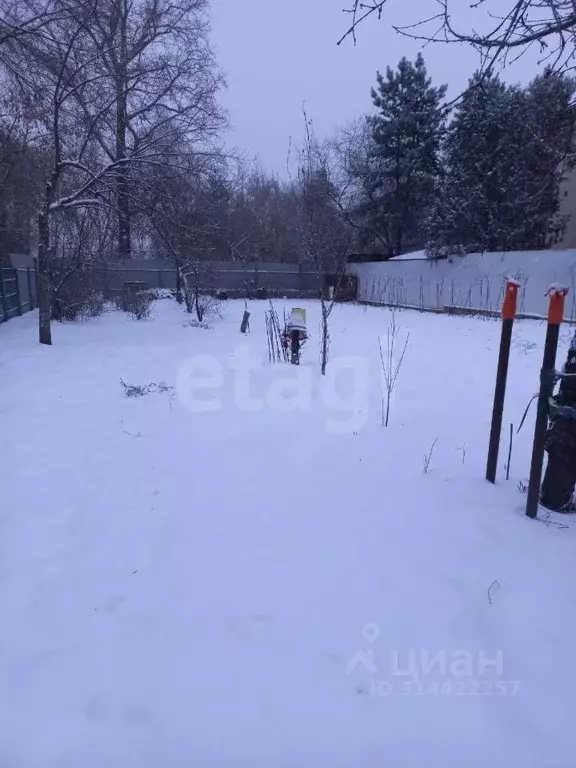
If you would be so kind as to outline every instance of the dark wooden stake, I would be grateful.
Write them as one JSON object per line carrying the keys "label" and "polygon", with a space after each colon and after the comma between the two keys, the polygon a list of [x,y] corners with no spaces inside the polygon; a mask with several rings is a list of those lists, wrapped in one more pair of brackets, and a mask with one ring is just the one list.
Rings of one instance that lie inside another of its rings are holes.
{"label": "dark wooden stake", "polygon": [[300,359],[300,330],[292,330],[290,335],[291,341],[291,363],[295,365],[299,365]]}
{"label": "dark wooden stake", "polygon": [[549,402],[554,390],[554,373],[559,337],[559,331],[563,318],[565,298],[569,290],[562,288],[552,288],[550,292],[550,301],[546,339],[540,381],[540,387],[536,420],[526,511],[526,515],[531,518],[537,517],[540,494],[540,487],[542,476],[548,422]]}
{"label": "dark wooden stake", "polygon": [[246,311],[245,310],[243,317],[241,325],[240,332],[246,334],[249,328],[249,324],[250,312]]}
{"label": "dark wooden stake", "polygon": [[499,452],[508,370],[513,327],[517,306],[517,298],[520,285],[516,281],[507,280],[502,311],[502,328],[492,417],[486,473],[486,479],[495,484]]}

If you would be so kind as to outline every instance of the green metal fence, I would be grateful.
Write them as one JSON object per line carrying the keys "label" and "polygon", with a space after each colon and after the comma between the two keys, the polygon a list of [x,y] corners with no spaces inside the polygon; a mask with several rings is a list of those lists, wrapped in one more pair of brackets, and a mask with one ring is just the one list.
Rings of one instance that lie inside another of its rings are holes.
{"label": "green metal fence", "polygon": [[4,322],[13,317],[22,314],[22,308],[20,300],[18,276],[16,269],[10,268],[0,268],[0,321]]}
{"label": "green metal fence", "polygon": [[6,267],[0,267],[0,324],[35,308],[35,290],[36,280],[34,272],[30,269]]}

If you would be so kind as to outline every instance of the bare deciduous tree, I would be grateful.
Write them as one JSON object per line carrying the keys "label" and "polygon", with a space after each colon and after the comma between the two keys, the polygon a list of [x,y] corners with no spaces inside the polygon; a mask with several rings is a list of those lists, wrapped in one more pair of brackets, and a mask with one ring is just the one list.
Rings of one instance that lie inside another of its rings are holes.
{"label": "bare deciduous tree", "polygon": [[216,101],[216,96],[224,81],[217,67],[208,39],[207,0],[99,0],[88,32],[93,41],[98,63],[114,106],[107,129],[98,133],[98,141],[110,162],[121,162],[116,181],[116,204],[118,215],[118,250],[121,257],[130,256],[132,249],[132,231],[133,201],[138,184],[135,171],[128,161],[133,157],[139,158],[143,152],[162,155],[164,164],[180,167],[185,166],[187,155],[220,151],[218,136],[225,123],[224,115]]}
{"label": "bare deciduous tree", "polygon": [[396,312],[392,309],[391,317],[387,333],[387,337],[386,350],[383,345],[382,340],[379,336],[378,339],[382,371],[383,387],[384,390],[382,398],[382,425],[388,427],[389,423],[391,402],[392,395],[403,363],[408,346],[410,337],[410,333],[407,333],[404,343],[398,355],[396,351],[396,343],[401,330],[396,321]]}
{"label": "bare deciduous tree", "polygon": [[[101,77],[94,73],[93,62],[89,47],[88,28],[91,22],[96,0],[86,3],[72,13],[66,13],[62,3],[62,14],[43,27],[41,34],[13,39],[3,47],[3,62],[22,92],[22,103],[35,106],[30,114],[31,140],[50,160],[37,218],[38,238],[38,277],[39,339],[42,344],[51,344],[52,285],[50,280],[51,220],[56,214],[69,210],[99,205],[102,201],[106,182],[116,171],[116,167],[101,160],[93,143],[99,122],[105,118],[106,111],[96,94]],[[91,105],[91,120],[81,116]]]}
{"label": "bare deciduous tree", "polygon": [[321,344],[320,348],[321,372],[325,376],[329,354],[329,319],[342,282],[351,245],[351,231],[344,219],[341,206],[337,202],[339,195],[332,178],[328,148],[320,145],[314,136],[312,123],[304,110],[305,132],[304,146],[299,154],[299,170],[298,185],[295,192],[297,202],[296,223],[303,260],[312,266],[316,276],[321,305]]}
{"label": "bare deciduous tree", "polygon": [[20,0],[16,2],[12,0],[1,0],[0,5],[0,60],[2,56],[2,47],[7,43],[26,37],[37,36],[53,21],[65,15],[67,11],[58,0],[45,0],[41,3],[36,0]]}
{"label": "bare deciduous tree", "polygon": [[54,220],[51,234],[53,254],[50,262],[51,308],[53,320],[74,319],[83,314],[98,315],[103,308],[104,297],[101,292],[105,276],[105,268],[101,261],[101,253],[109,252],[114,233],[108,212],[96,207],[90,208],[69,209]]}
{"label": "bare deciduous tree", "polygon": [[438,437],[432,443],[427,453],[423,453],[423,471],[425,475],[429,473],[434,450],[438,442]]}
{"label": "bare deciduous tree", "polygon": [[187,312],[195,311],[199,322],[202,322],[206,314],[217,309],[217,302],[215,298],[215,273],[213,263],[213,238],[219,234],[218,223],[215,219],[211,200],[206,188],[210,183],[209,179],[200,175],[193,181],[184,177],[167,179],[162,186],[151,214],[152,221],[159,240],[159,249],[176,266],[178,290],[183,292]]}
{"label": "bare deciduous tree", "polygon": [[[414,24],[392,24],[393,29],[406,36],[427,42],[454,43],[466,43],[472,45],[481,54],[484,68],[488,69],[498,62],[506,63],[532,47],[538,51],[541,61],[551,64],[554,69],[561,70],[574,67],[576,48],[576,6],[573,0],[482,0],[471,5],[471,20],[469,29],[459,28],[454,21],[454,13],[459,0],[429,0],[429,13],[423,12],[422,20]],[[356,33],[358,26],[371,17],[383,18],[391,3],[387,0],[354,0],[346,10],[352,21],[340,40],[339,44],[349,37],[356,41]]]}
{"label": "bare deciduous tree", "polygon": [[[22,104],[28,111],[34,146],[49,159],[45,184],[37,217],[38,239],[38,296],[41,343],[51,344],[50,320],[51,308],[50,260],[53,253],[51,230],[53,218],[69,210],[100,206],[119,216],[122,250],[126,255],[130,236],[130,201],[136,198],[136,186],[153,183],[155,177],[144,169],[191,168],[189,157],[209,156],[220,149],[213,144],[224,119],[213,98],[221,82],[206,39],[207,27],[203,13],[205,0],[186,0],[183,4],[159,0],[128,2],[124,0],[86,0],[76,3],[53,0],[53,14],[37,34],[13,37],[3,45],[0,60],[7,75],[20,90]],[[22,20],[28,19],[32,6],[40,13],[43,0],[27,0],[22,7]]]}
{"label": "bare deciduous tree", "polygon": [[378,244],[382,251],[388,251],[388,242],[384,234],[362,214],[362,205],[365,200],[369,201],[376,207],[378,190],[376,180],[373,146],[370,126],[366,115],[342,127],[330,141],[336,160],[340,177],[339,184],[341,191],[339,202],[342,212],[350,226],[356,231],[360,247],[364,247],[364,242],[368,240]]}
{"label": "bare deciduous tree", "polygon": [[16,94],[8,92],[0,103],[0,261],[8,258],[10,253],[16,251],[29,251],[33,235],[32,222],[41,192],[41,184],[46,158],[31,146],[27,122]]}

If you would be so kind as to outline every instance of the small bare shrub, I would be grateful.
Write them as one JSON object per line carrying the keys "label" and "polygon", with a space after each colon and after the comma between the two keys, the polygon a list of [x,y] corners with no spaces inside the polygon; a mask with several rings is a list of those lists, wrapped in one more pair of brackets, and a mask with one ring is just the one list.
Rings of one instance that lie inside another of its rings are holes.
{"label": "small bare shrub", "polygon": [[384,350],[382,339],[378,337],[384,387],[385,391],[382,397],[382,425],[388,428],[390,415],[391,397],[395,387],[405,356],[411,335],[407,333],[404,343],[399,355],[395,354],[396,343],[401,329],[396,322],[396,312],[392,310],[390,323],[387,333],[387,341],[386,350]]}
{"label": "small bare shrub", "polygon": [[53,296],[52,305],[52,319],[61,322],[73,322],[81,319],[98,317],[104,312],[105,306],[103,294],[90,288],[88,284],[81,279],[73,279],[59,285]]}
{"label": "small bare shrub", "polygon": [[214,295],[197,295],[195,299],[195,306],[198,323],[202,324],[209,320],[222,319],[221,306],[221,300]]}
{"label": "small bare shrub", "polygon": [[68,274],[61,277],[59,273],[54,270],[51,277],[53,287],[51,312],[53,320],[60,322],[66,321],[71,322],[79,319],[82,315],[82,310],[86,295],[85,288],[81,280],[73,279]]}
{"label": "small bare shrub", "polygon": [[500,590],[500,584],[498,580],[494,580],[487,590],[487,595],[489,604],[491,605],[493,604],[493,600],[492,593],[495,588]]}
{"label": "small bare shrub", "polygon": [[144,320],[150,318],[154,299],[152,295],[146,291],[134,292],[124,300],[124,309],[136,320]]}
{"label": "small bare shrub", "polygon": [[126,396],[130,398],[141,397],[149,394],[148,387],[147,385],[133,385],[125,383],[121,378],[120,383],[124,389]]}
{"label": "small bare shrub", "polygon": [[85,305],[85,313],[87,317],[95,318],[101,316],[105,310],[105,303],[103,294],[101,292],[91,291],[86,300]]}
{"label": "small bare shrub", "polygon": [[67,301],[60,298],[55,300],[53,307],[53,318],[59,322],[73,322],[82,318],[83,314],[82,310],[83,306],[82,301]]}
{"label": "small bare shrub", "polygon": [[141,397],[157,392],[159,393],[172,392],[174,388],[162,380],[157,383],[153,382],[147,385],[136,385],[128,384],[121,379],[120,384],[124,389],[126,396],[130,398]]}
{"label": "small bare shrub", "polygon": [[438,438],[433,441],[433,442],[427,454],[423,454],[423,468],[424,474],[428,474],[430,469],[430,465],[435,447],[438,441]]}

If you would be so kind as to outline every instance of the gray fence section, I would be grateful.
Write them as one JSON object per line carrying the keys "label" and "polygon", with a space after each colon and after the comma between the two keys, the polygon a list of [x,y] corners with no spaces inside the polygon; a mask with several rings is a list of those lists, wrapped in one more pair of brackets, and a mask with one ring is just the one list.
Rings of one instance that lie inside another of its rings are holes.
{"label": "gray fence section", "polygon": [[[315,297],[319,295],[319,276],[303,265],[278,263],[243,264],[234,262],[203,262],[199,270],[199,282],[203,290],[225,292],[230,298],[263,295],[297,298]],[[113,298],[121,293],[126,282],[143,282],[150,289],[166,289],[175,290],[177,286],[177,273],[175,268],[165,262],[153,260],[143,261],[132,260],[124,262],[99,263],[96,269],[84,273],[76,272],[68,280],[87,279],[94,290],[102,291],[107,298]],[[12,255],[12,267],[0,268],[0,323],[36,308],[37,304],[37,279],[34,258],[23,254]]]}
{"label": "gray fence section", "polygon": [[[197,270],[198,281],[202,289],[208,291],[224,291],[230,298],[254,295],[261,289],[271,296],[284,295],[303,298],[318,295],[319,291],[318,275],[302,265],[278,263],[243,264],[234,262],[202,262]],[[103,290],[108,296],[120,292],[126,282],[144,282],[149,289],[177,289],[177,270],[161,261],[128,261],[121,263],[111,263],[103,264],[96,274],[95,288]],[[195,278],[191,273],[191,280]]]}
{"label": "gray fence section", "polygon": [[545,316],[548,309],[547,290],[551,284],[560,283],[570,288],[565,315],[567,320],[576,320],[576,250],[471,254],[449,260],[433,261],[425,259],[396,260],[349,265],[348,271],[358,277],[358,299],[370,303],[394,306],[407,306],[430,311],[475,311],[488,314],[499,313],[502,305],[505,277],[514,278],[521,283],[518,307],[519,314],[530,316]]}

